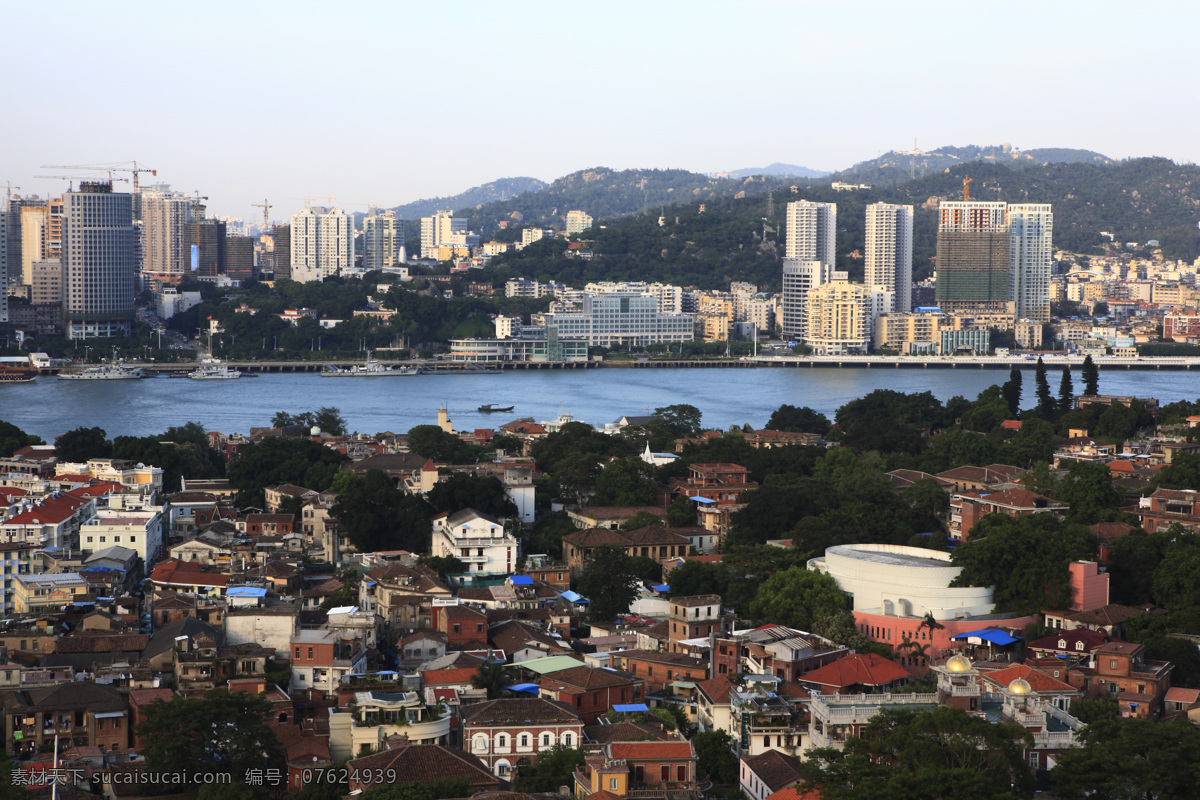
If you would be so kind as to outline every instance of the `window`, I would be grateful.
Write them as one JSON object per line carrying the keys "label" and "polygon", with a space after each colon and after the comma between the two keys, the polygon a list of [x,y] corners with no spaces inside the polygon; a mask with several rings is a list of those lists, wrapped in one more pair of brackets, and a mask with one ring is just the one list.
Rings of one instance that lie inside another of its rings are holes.
{"label": "window", "polygon": [[618,791],[618,778],[609,778],[609,789],[614,791]]}
{"label": "window", "polygon": [[1032,752],[1029,756],[1029,760],[1030,768],[1035,770],[1039,769],[1040,765],[1040,754],[1036,752]]}
{"label": "window", "polygon": [[1076,643],[1076,650],[1079,651],[1083,651],[1084,649],[1084,643],[1081,641]]}
{"label": "window", "polygon": [[457,623],[453,625],[453,633],[457,634],[461,633],[461,625]]}
{"label": "window", "polygon": [[519,741],[519,747],[529,747],[529,736],[526,734],[521,734]]}
{"label": "window", "polygon": [[563,745],[564,745],[569,747],[573,745],[573,735],[570,733],[565,733],[561,736]]}
{"label": "window", "polygon": [[1066,649],[1067,647],[1067,643],[1065,639],[1061,639],[1058,641],[1058,645],[1059,649]]}
{"label": "window", "polygon": [[310,646],[307,651],[307,656],[309,660],[313,659],[313,648]]}
{"label": "window", "polygon": [[1117,660],[1113,659],[1110,659],[1110,669],[1117,669]]}
{"label": "window", "polygon": [[499,734],[496,739],[497,747],[502,748],[507,747],[507,737],[503,734]]}
{"label": "window", "polygon": [[679,765],[677,768],[677,781],[681,783],[686,782],[687,778],[687,769],[686,765]]}
{"label": "window", "polygon": [[670,779],[670,769],[669,765],[662,765],[660,774],[662,782],[668,782]]}
{"label": "window", "polygon": [[541,737],[541,747],[547,747],[551,745],[551,735],[547,733],[543,733]]}

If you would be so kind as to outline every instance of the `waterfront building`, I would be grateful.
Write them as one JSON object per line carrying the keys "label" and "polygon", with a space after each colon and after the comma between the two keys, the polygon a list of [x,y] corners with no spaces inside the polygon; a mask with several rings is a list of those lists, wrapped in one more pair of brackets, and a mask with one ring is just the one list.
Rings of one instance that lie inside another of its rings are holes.
{"label": "waterfront building", "polygon": [[574,362],[588,361],[588,344],[586,339],[560,339],[555,328],[526,327],[516,332],[516,338],[501,337],[493,339],[480,338],[450,339],[451,360],[458,362],[486,363],[493,362]]}
{"label": "waterfront building", "polygon": [[912,277],[913,207],[909,205],[899,205],[884,203],[875,203],[867,206],[866,213],[865,262],[865,285],[885,286],[895,293],[895,310],[901,312],[911,311]]}
{"label": "waterfront building", "polygon": [[557,327],[559,338],[586,340],[589,346],[620,347],[693,341],[693,315],[659,312],[657,296],[641,294],[607,293],[584,296],[581,310],[562,313],[548,313],[543,316],[547,327]]}
{"label": "waterfront building", "polygon": [[787,204],[786,222],[787,226],[785,255],[786,259],[813,260],[821,261],[831,270],[834,263],[834,250],[836,230],[836,204],[807,201],[794,201]]}
{"label": "waterfront building", "polygon": [[825,355],[866,354],[871,341],[872,321],[875,317],[890,312],[894,293],[880,286],[867,286],[849,283],[846,272],[834,272],[832,281],[808,291],[807,301],[805,342],[816,354]]}
{"label": "waterfront building", "polygon": [[810,291],[828,282],[828,278],[830,271],[827,264],[819,260],[807,260],[785,259],[783,265],[782,320],[783,338],[803,342],[808,332],[807,303]]}
{"label": "waterfront building", "polygon": [[1011,296],[1015,304],[1015,318],[1032,320],[1043,323],[1050,322],[1050,278],[1053,261],[1053,213],[1049,204],[1012,204],[1008,208],[1010,243]]}
{"label": "waterfront building", "polygon": [[1004,311],[1011,300],[1011,249],[1006,204],[1002,202],[964,201],[943,201],[939,207],[939,225],[937,237],[937,304],[944,312]]}
{"label": "waterfront building", "polygon": [[405,239],[403,223],[394,210],[385,210],[373,209],[364,220],[363,271],[381,270],[402,264],[402,250]]}
{"label": "waterfront building", "polygon": [[7,207],[0,214],[0,324],[6,324],[9,319],[8,305],[9,287],[8,262],[9,219],[11,215]]}
{"label": "waterfront building", "polygon": [[940,330],[946,323],[940,309],[920,307],[910,312],[895,312],[882,315],[874,320],[873,345],[876,350],[883,348],[895,350],[904,355],[931,355],[936,353],[940,345]]}
{"label": "waterfront building", "polygon": [[274,280],[291,279],[291,225],[274,225],[272,229],[272,246],[267,266],[272,273]]}
{"label": "waterfront building", "polygon": [[593,226],[593,217],[580,210],[570,210],[566,216],[566,232],[568,236],[582,233]]}
{"label": "waterfront building", "polygon": [[64,289],[64,311],[68,338],[75,339],[129,335],[134,314],[136,257],[132,194],[114,193],[110,182],[80,182],[78,189],[64,194],[64,220],[63,257],[66,281]]}
{"label": "waterfront building", "polygon": [[245,281],[252,280],[255,274],[254,257],[254,239],[249,236],[227,236],[225,242],[225,272],[232,280]]}
{"label": "waterfront building", "polygon": [[329,276],[349,274],[354,267],[354,230],[351,218],[340,208],[331,208],[310,206],[291,216],[290,227],[291,279],[300,282],[320,281]]}
{"label": "waterfront building", "polygon": [[141,189],[139,198],[141,213],[140,246],[140,261],[139,270],[141,274],[165,277],[170,276],[181,276],[189,271],[189,248],[186,241],[186,228],[195,210],[195,201],[182,193],[171,191],[167,183]]}

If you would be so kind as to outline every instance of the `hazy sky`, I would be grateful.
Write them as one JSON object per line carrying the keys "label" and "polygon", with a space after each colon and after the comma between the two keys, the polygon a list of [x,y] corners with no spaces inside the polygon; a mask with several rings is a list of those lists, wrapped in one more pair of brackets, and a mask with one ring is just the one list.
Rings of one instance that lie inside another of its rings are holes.
{"label": "hazy sky", "polygon": [[60,191],[64,182],[34,179],[42,165],[136,160],[158,169],[158,179],[186,192],[201,190],[214,214],[259,218],[250,204],[270,198],[273,219],[284,219],[312,195],[355,210],[450,194],[500,177],[528,175],[547,180],[590,166],[680,168],[704,172],[784,162],[835,170],[893,149],[1007,142],[1021,148],[1064,146],[1093,149],[1114,157],[1161,155],[1180,161],[1200,161],[1195,33],[1200,27],[1200,2],[863,2],[851,0],[726,2],[319,2],[7,2],[0,28],[8,77],[0,89],[0,180],[43,195]]}

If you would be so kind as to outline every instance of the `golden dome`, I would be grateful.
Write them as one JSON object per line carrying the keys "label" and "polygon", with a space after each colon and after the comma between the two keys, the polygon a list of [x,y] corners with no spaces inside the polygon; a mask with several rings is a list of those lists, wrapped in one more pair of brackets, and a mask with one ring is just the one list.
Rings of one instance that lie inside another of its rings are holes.
{"label": "golden dome", "polygon": [[1008,691],[1014,694],[1028,694],[1032,692],[1032,687],[1027,681],[1021,678],[1016,678],[1008,686]]}
{"label": "golden dome", "polygon": [[959,653],[946,660],[945,667],[947,671],[957,673],[968,672],[973,668],[972,661]]}

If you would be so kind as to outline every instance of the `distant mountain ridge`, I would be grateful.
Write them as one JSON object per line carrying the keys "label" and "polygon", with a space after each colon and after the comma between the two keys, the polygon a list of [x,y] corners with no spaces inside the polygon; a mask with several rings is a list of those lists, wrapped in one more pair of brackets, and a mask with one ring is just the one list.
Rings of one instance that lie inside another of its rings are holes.
{"label": "distant mountain ridge", "polygon": [[807,167],[791,164],[778,162],[774,162],[764,167],[741,168],[736,170],[713,173],[713,177],[739,179],[759,175],[779,177],[818,178],[831,174],[826,170],[818,170]]}
{"label": "distant mountain ridge", "polygon": [[453,210],[506,200],[528,192],[535,192],[548,187],[546,183],[536,178],[523,176],[498,179],[469,189],[456,195],[423,199],[393,208],[403,220],[411,220],[430,215],[439,210]]}
{"label": "distant mountain ridge", "polygon": [[916,149],[904,151],[894,150],[872,159],[858,163],[847,169],[828,175],[831,179],[854,183],[893,185],[944,171],[948,168],[971,162],[991,163],[1014,168],[1023,168],[1053,164],[1086,163],[1100,165],[1110,165],[1118,162],[1102,154],[1089,150],[1066,148],[1036,148],[1024,151],[1005,145],[976,146],[969,145],[964,147],[946,146],[930,151]]}

